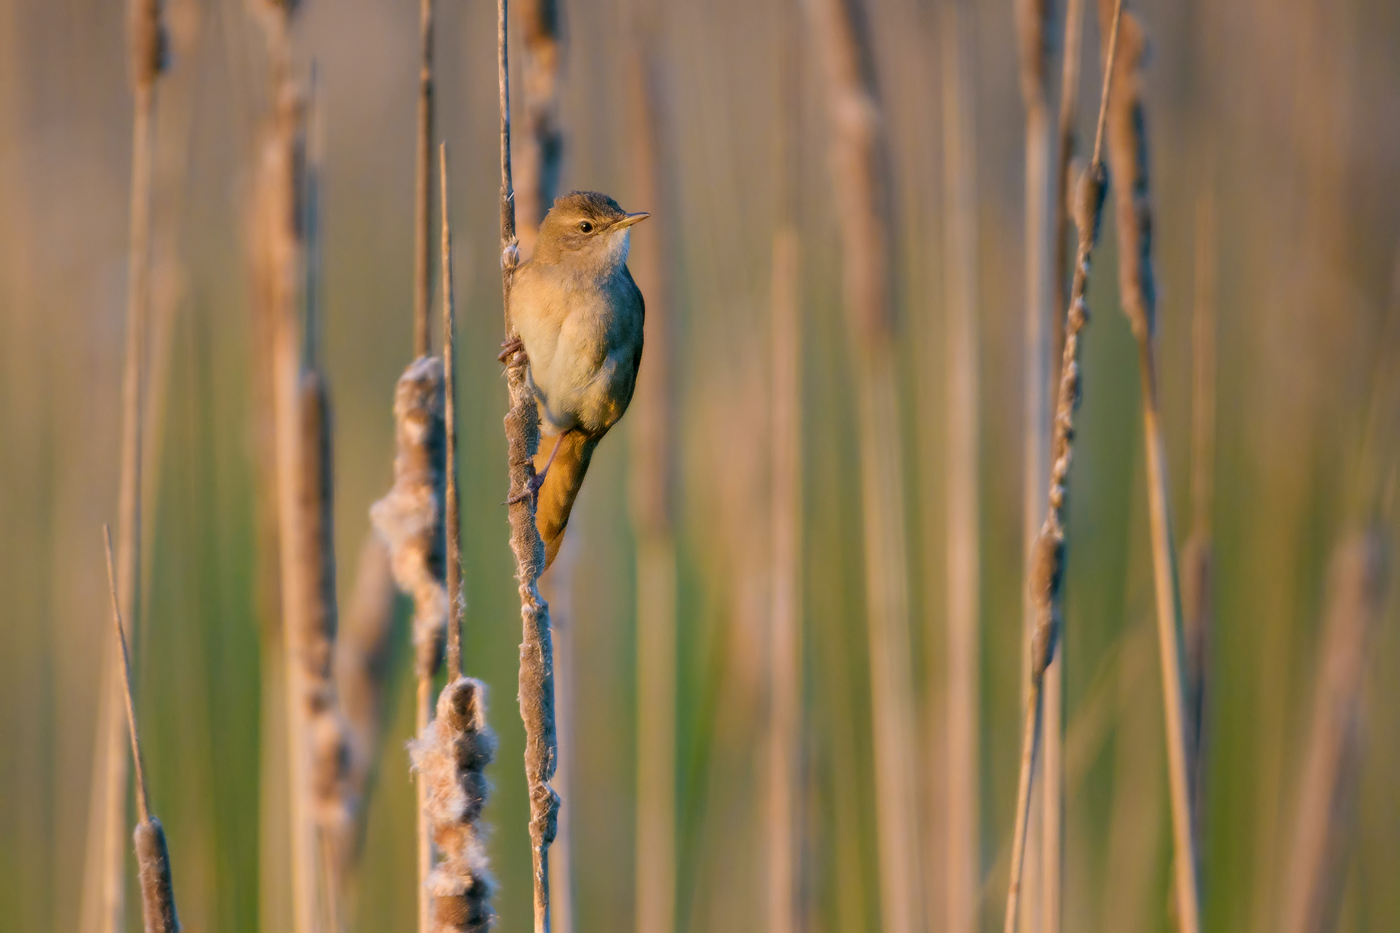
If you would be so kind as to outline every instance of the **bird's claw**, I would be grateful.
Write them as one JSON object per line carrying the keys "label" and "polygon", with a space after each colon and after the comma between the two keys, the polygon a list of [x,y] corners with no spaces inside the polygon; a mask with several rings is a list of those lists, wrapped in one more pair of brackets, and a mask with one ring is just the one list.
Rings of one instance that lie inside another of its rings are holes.
{"label": "bird's claw", "polygon": [[503,350],[498,356],[498,361],[504,364],[507,363],[511,356],[518,352],[522,352],[524,348],[521,339],[516,337],[502,343]]}
{"label": "bird's claw", "polygon": [[505,505],[512,505],[536,498],[545,480],[545,472],[533,474],[528,482],[525,490],[510,497],[506,501]]}

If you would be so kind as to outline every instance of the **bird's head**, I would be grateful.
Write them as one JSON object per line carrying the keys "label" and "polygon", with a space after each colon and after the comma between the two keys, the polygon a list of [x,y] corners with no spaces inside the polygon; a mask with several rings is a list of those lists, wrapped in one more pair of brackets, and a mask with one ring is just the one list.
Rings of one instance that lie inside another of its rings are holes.
{"label": "bird's head", "polygon": [[535,249],[535,256],[547,262],[556,262],[567,258],[610,266],[624,263],[629,251],[629,227],[650,216],[647,212],[625,213],[611,197],[597,192],[573,192],[557,198],[541,225]]}

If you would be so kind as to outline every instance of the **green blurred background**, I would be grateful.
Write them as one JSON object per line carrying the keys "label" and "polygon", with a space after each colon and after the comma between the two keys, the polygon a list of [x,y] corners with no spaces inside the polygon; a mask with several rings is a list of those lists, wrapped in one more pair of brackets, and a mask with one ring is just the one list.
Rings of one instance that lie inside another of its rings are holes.
{"label": "green blurred background", "polygon": [[[1204,850],[1205,928],[1270,931],[1276,925],[1319,656],[1326,571],[1334,546],[1356,525],[1363,421],[1371,404],[1400,235],[1400,6],[1386,0],[1135,3],[1153,43],[1146,79],[1160,289],[1160,377],[1178,541],[1189,528],[1191,313],[1197,201],[1214,199],[1218,248],[1218,460],[1214,527],[1219,558]],[[664,206],[637,203],[628,159],[626,0],[565,3],[564,186],[612,192],[627,209],[658,212],[639,239],[666,225],[674,286],[679,482],[677,929],[762,930],[766,626],[768,303],[773,231],[778,220],[779,47],[796,29],[802,75],[798,104],[798,229],[802,245],[805,705],[804,820],[808,929],[880,929],[860,502],[849,343],[842,308],[824,81],[801,11],[785,0],[661,4],[653,50],[663,104]],[[115,520],[131,119],[121,3],[0,1],[0,930],[76,929],[81,889],[101,658],[108,632],[99,524]],[[153,800],[170,836],[181,916],[190,931],[284,930],[259,891],[260,645],[256,611],[249,270],[242,235],[254,142],[266,105],[264,40],[239,0],[168,0],[175,58],[159,93],[153,319],[166,320],[168,371],[148,463],[146,584],[137,655],[139,708]],[[1085,377],[1068,526],[1066,715],[1078,769],[1067,790],[1066,930],[1168,930],[1170,838],[1135,345],[1118,305],[1113,220],[1107,219],[1090,294]],[[306,2],[292,41],[301,64],[318,63],[325,130],[322,224],[326,364],[334,400],[337,552],[343,601],[367,530],[369,504],[389,487],[392,391],[411,354],[413,137],[417,3]],[[495,7],[483,0],[440,1],[437,51],[439,133],[450,143],[460,339],[459,412],[467,669],[492,687],[491,721],[501,740],[488,813],[501,931],[529,928],[529,856],[521,759],[523,736],[514,700],[520,632],[506,523],[498,271]],[[973,3],[982,368],[981,840],[985,870],[983,929],[994,929],[1004,891],[1019,738],[1024,120],[1010,0]],[[895,194],[894,240],[922,801],[937,800],[943,752],[945,360],[940,0],[869,0]],[[569,624],[574,627],[576,764],[566,800],[571,816],[578,930],[633,927],[636,677],[633,536],[629,522],[627,421],[601,446],[570,532],[580,538]],[[1393,599],[1374,643],[1365,695],[1365,760],[1341,928],[1400,931],[1400,632]],[[411,654],[401,605],[392,666],[387,734],[370,804],[356,930],[411,930],[415,899],[413,792],[404,747],[413,723]],[[1086,17],[1081,138],[1089,133],[1100,80],[1094,16]],[[943,818],[937,805],[919,815],[921,837],[938,840]]]}

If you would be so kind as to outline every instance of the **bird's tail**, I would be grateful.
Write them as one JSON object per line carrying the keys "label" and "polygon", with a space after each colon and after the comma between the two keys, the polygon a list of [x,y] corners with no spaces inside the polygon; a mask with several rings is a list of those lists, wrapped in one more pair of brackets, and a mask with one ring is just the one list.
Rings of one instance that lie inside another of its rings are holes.
{"label": "bird's tail", "polygon": [[[558,449],[539,492],[536,521],[546,552],[546,569],[554,562],[563,540],[563,533],[599,439],[576,431],[568,431],[560,436]],[[553,448],[549,438],[545,438],[536,457],[536,470],[544,469]]]}

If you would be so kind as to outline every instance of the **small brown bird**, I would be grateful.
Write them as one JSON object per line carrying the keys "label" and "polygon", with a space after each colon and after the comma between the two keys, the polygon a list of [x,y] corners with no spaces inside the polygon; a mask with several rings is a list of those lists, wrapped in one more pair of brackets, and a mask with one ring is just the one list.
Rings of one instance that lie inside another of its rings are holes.
{"label": "small brown bird", "polygon": [[574,192],[557,199],[541,225],[533,256],[518,268],[509,297],[510,321],[520,340],[507,345],[503,360],[522,346],[529,361],[527,379],[538,401],[542,434],[556,438],[546,459],[547,440],[536,459],[537,526],[546,548],[546,568],[554,562],[566,524],[597,444],[626,411],[634,390],[643,347],[644,300],[627,267],[631,226],[650,216],[647,212],[625,213],[611,197],[595,192]]}

